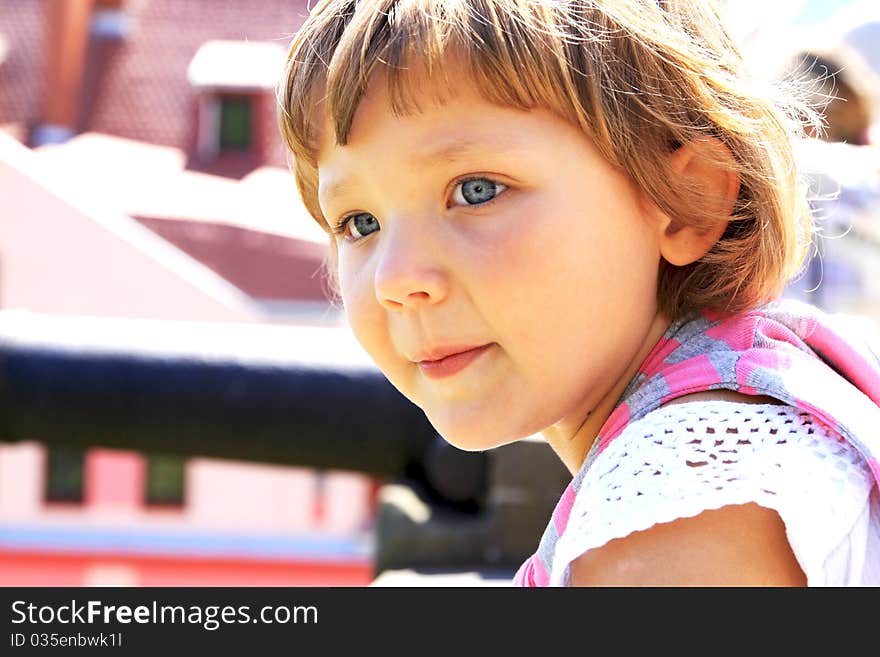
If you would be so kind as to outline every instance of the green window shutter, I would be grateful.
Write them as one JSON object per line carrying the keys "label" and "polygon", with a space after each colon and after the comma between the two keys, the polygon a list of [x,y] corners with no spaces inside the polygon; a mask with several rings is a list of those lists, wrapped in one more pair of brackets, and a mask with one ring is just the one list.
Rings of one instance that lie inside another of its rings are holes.
{"label": "green window shutter", "polygon": [[47,451],[47,467],[45,483],[45,501],[50,502],[67,502],[82,503],[84,499],[84,475],[85,453],[82,449],[62,447],[50,447]]}
{"label": "green window shutter", "polygon": [[252,143],[252,102],[250,98],[232,97],[220,97],[220,138],[219,142],[220,150],[246,150],[250,148]]}
{"label": "green window shutter", "polygon": [[181,457],[165,455],[158,455],[152,454],[147,456],[146,493],[146,504],[151,505],[164,505],[179,506],[184,504],[185,472],[185,459]]}

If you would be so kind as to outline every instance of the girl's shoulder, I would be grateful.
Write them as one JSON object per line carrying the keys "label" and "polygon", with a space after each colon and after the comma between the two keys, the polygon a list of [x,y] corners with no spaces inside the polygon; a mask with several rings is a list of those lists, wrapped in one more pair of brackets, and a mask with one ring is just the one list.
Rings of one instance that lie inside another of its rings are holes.
{"label": "girl's shoulder", "polygon": [[592,463],[574,502],[569,523],[559,543],[554,571],[571,563],[571,583],[597,583],[593,577],[646,579],[641,583],[686,582],[759,584],[796,583],[798,572],[812,583],[824,583],[828,559],[871,514],[867,510],[874,479],[860,452],[810,413],[769,398],[754,397],[724,390],[712,390],[678,398],[632,422]]}

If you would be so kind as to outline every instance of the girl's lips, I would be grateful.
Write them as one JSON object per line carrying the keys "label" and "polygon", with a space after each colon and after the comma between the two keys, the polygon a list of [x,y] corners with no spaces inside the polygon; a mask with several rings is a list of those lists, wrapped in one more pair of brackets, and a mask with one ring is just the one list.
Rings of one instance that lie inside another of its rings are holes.
{"label": "girl's lips", "polygon": [[441,359],[432,361],[422,361],[418,363],[421,370],[424,375],[429,378],[443,378],[451,376],[462,370],[491,347],[491,343],[467,351],[451,355]]}

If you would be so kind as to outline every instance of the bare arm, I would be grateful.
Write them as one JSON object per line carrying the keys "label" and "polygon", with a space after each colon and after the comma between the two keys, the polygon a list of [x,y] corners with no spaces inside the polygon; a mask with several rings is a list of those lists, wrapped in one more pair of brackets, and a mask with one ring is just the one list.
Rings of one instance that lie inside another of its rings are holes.
{"label": "bare arm", "polygon": [[655,525],[647,530],[636,532],[586,552],[571,564],[571,586],[806,586],[806,579],[788,543],[783,522],[776,512],[753,503],[726,506],[716,510],[705,511],[696,516]]}

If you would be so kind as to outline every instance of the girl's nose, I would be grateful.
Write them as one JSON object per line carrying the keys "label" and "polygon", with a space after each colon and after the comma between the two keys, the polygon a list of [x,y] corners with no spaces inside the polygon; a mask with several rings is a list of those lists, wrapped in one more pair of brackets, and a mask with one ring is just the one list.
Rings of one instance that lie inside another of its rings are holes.
{"label": "girl's nose", "polygon": [[407,309],[416,309],[442,302],[448,294],[449,283],[448,278],[437,256],[441,253],[442,247],[432,240],[420,239],[413,230],[395,230],[395,235],[383,235],[386,239],[382,246],[378,264],[375,272],[375,290],[378,302],[388,310],[401,311]]}

